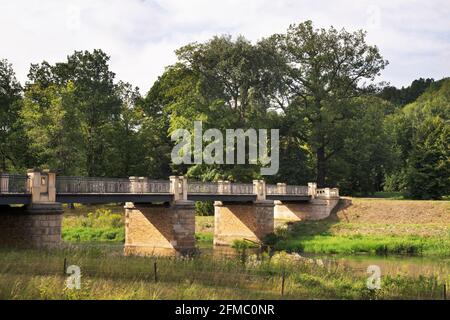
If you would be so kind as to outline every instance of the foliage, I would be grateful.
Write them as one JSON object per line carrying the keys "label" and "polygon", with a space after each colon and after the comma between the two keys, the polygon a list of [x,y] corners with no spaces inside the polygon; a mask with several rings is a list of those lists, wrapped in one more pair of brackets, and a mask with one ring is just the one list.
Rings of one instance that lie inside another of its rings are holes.
{"label": "foliage", "polygon": [[98,242],[107,241],[123,243],[125,239],[124,221],[122,214],[115,214],[107,209],[98,209],[94,212],[89,213],[85,216],[71,216],[63,218],[62,236],[63,240],[71,242]]}
{"label": "foliage", "polygon": [[[138,176],[165,179],[173,173],[204,181],[226,180],[244,182],[264,178],[269,183],[283,182],[300,185],[315,181],[320,185],[340,187],[341,194],[373,194],[382,190],[403,193],[405,197],[424,199],[439,199],[449,194],[449,80],[417,79],[410,86],[399,89],[388,86],[382,88],[373,82],[387,64],[377,47],[366,43],[366,32],[315,28],[311,20],[291,25],[285,33],[275,34],[254,43],[244,37],[216,36],[202,43],[190,43],[176,50],[177,62],[167,68],[144,96],[130,84],[118,81],[109,66],[109,56],[101,50],[75,51],[62,62],[32,64],[24,88],[16,79],[11,65],[5,60],[0,60],[0,167],[1,171],[22,172],[27,168],[46,167],[57,170],[59,174],[119,177]],[[214,127],[224,134],[226,129],[280,129],[280,169],[276,175],[262,177],[260,173],[261,163],[248,164],[173,164],[170,157],[174,142],[169,139],[174,130],[182,128],[192,130],[194,120],[202,120],[203,132]],[[198,213],[210,212],[210,206],[197,205]]]}
{"label": "foliage", "polygon": [[398,149],[397,156],[398,163],[397,168],[387,179],[386,189],[392,191],[402,191],[408,197],[419,199],[439,199],[450,193],[450,127],[449,123],[450,115],[450,79],[444,79],[431,86],[417,101],[406,106],[386,120],[386,128],[394,138],[394,148]]}

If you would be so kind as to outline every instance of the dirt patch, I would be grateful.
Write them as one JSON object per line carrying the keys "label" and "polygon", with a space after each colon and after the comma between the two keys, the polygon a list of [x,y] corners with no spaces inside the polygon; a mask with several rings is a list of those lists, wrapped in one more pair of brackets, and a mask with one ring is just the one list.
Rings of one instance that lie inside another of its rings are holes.
{"label": "dirt patch", "polygon": [[450,224],[450,201],[424,201],[402,200],[368,199],[366,198],[347,198],[346,201],[351,200],[351,205],[345,205],[338,210],[335,217],[341,222],[354,223],[394,224]]}

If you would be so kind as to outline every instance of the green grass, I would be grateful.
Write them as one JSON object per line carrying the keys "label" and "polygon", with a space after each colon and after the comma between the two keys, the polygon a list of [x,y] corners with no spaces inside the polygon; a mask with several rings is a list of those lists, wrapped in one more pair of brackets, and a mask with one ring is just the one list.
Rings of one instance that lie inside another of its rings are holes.
{"label": "green grass", "polygon": [[197,246],[200,248],[211,248],[213,245],[213,240],[214,236],[213,233],[207,232],[196,232],[195,234]]}
{"label": "green grass", "polygon": [[312,253],[337,254],[375,254],[380,255],[393,254],[439,256],[450,256],[450,234],[448,226],[404,224],[393,225],[379,224],[362,224],[339,222],[329,219],[319,221],[304,221],[292,225],[288,229],[282,228],[276,231],[274,235],[267,237],[265,242],[278,250]]}
{"label": "green grass", "polygon": [[103,228],[81,227],[72,227],[63,229],[62,233],[62,237],[64,241],[75,242],[109,242],[124,243],[125,237],[125,232],[124,228],[115,228],[107,227]]}
{"label": "green grass", "polygon": [[125,238],[124,221],[123,215],[114,212],[109,208],[96,208],[95,211],[84,214],[73,215],[64,217],[62,227],[62,240],[70,242],[112,242],[123,243]]}
{"label": "green grass", "polygon": [[318,235],[311,237],[302,237],[278,240],[274,246],[278,250],[284,250],[300,252],[336,254],[358,254],[363,253],[383,255],[388,254],[423,255],[450,256],[450,241],[442,239],[427,239],[411,236],[406,236],[398,237],[364,235],[356,236],[324,236]]}
{"label": "green grass", "polygon": [[[436,276],[414,278],[405,276],[382,276],[382,289],[375,291],[366,288],[367,274],[354,272],[341,265],[320,265],[307,259],[302,259],[283,253],[270,257],[266,254],[248,256],[244,258],[199,256],[190,258],[177,258],[122,256],[120,248],[78,247],[70,247],[65,249],[40,251],[30,250],[0,250],[0,299],[441,299],[443,284],[450,279]],[[64,283],[67,276],[63,274],[64,258],[68,265],[79,265],[82,273],[81,290],[68,290]],[[283,273],[285,277],[284,296],[281,296],[281,286]],[[153,263],[157,262],[157,280],[155,283]]]}

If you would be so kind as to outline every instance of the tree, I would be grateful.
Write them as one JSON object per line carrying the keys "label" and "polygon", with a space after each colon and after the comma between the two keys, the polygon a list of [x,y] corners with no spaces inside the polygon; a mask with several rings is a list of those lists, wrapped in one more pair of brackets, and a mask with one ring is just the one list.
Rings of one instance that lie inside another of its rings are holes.
{"label": "tree", "polygon": [[429,89],[414,102],[405,106],[386,120],[386,128],[394,140],[398,155],[397,166],[387,177],[386,187],[388,190],[401,191],[408,197],[423,199],[433,198],[437,199],[450,193],[450,127],[449,123],[450,115],[450,79],[446,78],[432,84]]}
{"label": "tree", "polygon": [[407,162],[406,173],[406,196],[417,199],[439,199],[443,196],[450,194],[450,126],[441,117],[427,117],[417,128],[416,135],[414,139],[414,147],[411,152]]}
{"label": "tree", "polygon": [[[233,39],[229,36],[216,37],[202,44],[194,43],[183,47],[176,51],[179,59],[178,63],[168,68],[161,80],[170,85],[160,83],[164,89],[164,94],[167,103],[165,108],[170,115],[169,133],[179,128],[193,129],[193,120],[202,120],[204,130],[215,128],[225,133],[225,129],[234,128],[246,129],[251,128],[271,128],[273,120],[277,115],[269,110],[269,104],[265,102],[262,77],[262,57],[258,48],[242,37]],[[244,180],[250,180],[257,177],[259,170],[258,165],[240,165],[196,164],[189,167],[182,165],[174,169],[202,179],[215,180],[219,179]]]}
{"label": "tree", "polygon": [[[346,132],[342,138],[342,151],[331,159],[329,165],[330,171],[329,176],[330,180],[335,182],[343,194],[347,194],[358,193],[367,194],[382,190],[385,174],[391,170],[395,161],[392,138],[386,132],[384,126],[384,122],[387,115],[393,112],[394,106],[390,103],[377,97],[371,96],[363,96],[352,99],[348,105],[348,111],[352,116],[345,122]],[[343,132],[344,128],[340,128],[338,131]]]}
{"label": "tree", "polygon": [[26,163],[27,153],[26,147],[27,143],[26,139],[23,134],[23,130],[18,115],[20,111],[22,100],[22,88],[20,84],[17,80],[11,64],[5,59],[0,60],[0,169],[4,171],[11,170],[19,170]]}
{"label": "tree", "polygon": [[380,97],[395,104],[399,106],[403,106],[409,103],[413,102],[421,95],[434,83],[434,79],[427,78],[427,79],[420,78],[413,81],[410,86],[399,89],[395,87],[391,86],[387,86],[383,88],[379,94]]}
{"label": "tree", "polygon": [[[86,51],[76,51],[71,55],[67,57],[67,61],[51,65],[45,62],[31,66],[29,76],[30,81],[27,85],[28,97],[42,108],[52,105],[47,101],[54,93],[61,93],[64,88],[67,89],[71,82],[71,105],[66,108],[73,108],[72,112],[77,115],[78,127],[81,133],[80,142],[78,151],[84,160],[80,164],[79,171],[84,172],[90,176],[104,176],[114,172],[108,172],[110,165],[116,158],[111,158],[108,150],[114,147],[116,137],[113,133],[119,119],[122,104],[114,83],[114,73],[110,71],[108,66],[109,56],[99,49],[92,52]],[[53,93],[45,91],[52,86]]]}
{"label": "tree", "polygon": [[327,30],[323,29],[314,29],[311,20],[297,25],[291,25],[288,29],[286,34],[278,34],[262,41],[260,45],[277,53],[274,57],[276,70],[272,71],[275,78],[280,80],[277,89],[272,96],[272,100],[276,102],[282,109],[293,108],[299,108],[300,121],[305,118],[309,126],[308,142],[316,154],[316,160],[317,182],[319,186],[325,186],[327,175],[327,165],[330,159],[343,148],[342,136],[337,130],[344,127],[349,117],[347,105],[350,99],[358,95],[363,87],[363,80],[373,80],[388,63],[380,55],[377,47],[366,44],[365,33],[361,31],[350,33],[343,29],[338,31],[332,27]]}
{"label": "tree", "polygon": [[74,107],[75,103],[75,87],[73,82],[68,82],[66,86],[59,86],[55,84],[43,87],[38,83],[28,85],[25,95],[23,107],[20,113],[27,137],[29,138],[29,148],[35,156],[36,162],[33,166],[44,166],[52,168],[59,171],[59,173],[69,175],[78,175],[85,174],[83,169],[85,168],[80,119],[79,111]]}

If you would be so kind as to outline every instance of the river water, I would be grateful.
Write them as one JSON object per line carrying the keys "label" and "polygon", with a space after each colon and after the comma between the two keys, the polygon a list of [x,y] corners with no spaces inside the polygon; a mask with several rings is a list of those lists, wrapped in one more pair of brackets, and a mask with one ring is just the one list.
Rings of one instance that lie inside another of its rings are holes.
{"label": "river water", "polygon": [[[367,274],[367,268],[373,264],[379,267],[382,275],[405,275],[414,277],[425,276],[437,276],[444,279],[450,275],[450,257],[443,258],[435,257],[405,256],[399,256],[391,255],[385,256],[363,255],[337,255],[315,254],[301,253],[300,255],[306,258],[317,260],[321,259],[324,264],[339,264],[350,268],[356,273]],[[218,256],[224,255],[231,256],[236,255],[236,250],[229,248],[201,248],[200,251],[203,254]],[[249,250],[248,254],[256,253],[258,250]]]}

